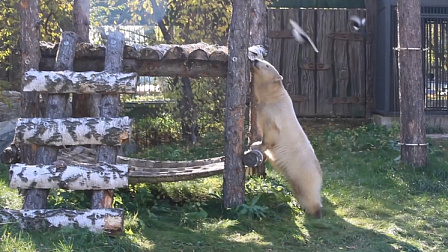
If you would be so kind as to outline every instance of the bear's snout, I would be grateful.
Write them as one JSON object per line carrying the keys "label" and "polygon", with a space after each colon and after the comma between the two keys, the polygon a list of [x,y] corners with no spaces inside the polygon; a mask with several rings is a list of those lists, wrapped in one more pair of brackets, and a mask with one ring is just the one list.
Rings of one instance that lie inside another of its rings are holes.
{"label": "bear's snout", "polygon": [[254,67],[258,69],[259,68],[258,65],[260,64],[260,60],[256,59],[252,62],[252,63]]}

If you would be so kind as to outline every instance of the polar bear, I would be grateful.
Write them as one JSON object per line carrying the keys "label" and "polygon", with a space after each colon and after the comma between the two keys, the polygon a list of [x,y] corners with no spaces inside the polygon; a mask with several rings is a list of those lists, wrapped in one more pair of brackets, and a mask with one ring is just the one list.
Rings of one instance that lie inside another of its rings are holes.
{"label": "polar bear", "polygon": [[308,213],[315,217],[322,218],[321,186],[322,188],[322,173],[320,164],[315,154],[311,144],[301,126],[294,112],[292,100],[282,84],[282,77],[275,68],[268,61],[255,59],[251,65],[252,78],[254,89],[254,94],[258,102],[256,105],[258,127],[263,141],[254,143],[250,148],[259,150],[264,153],[270,163],[287,178],[292,188],[294,194],[302,208]]}

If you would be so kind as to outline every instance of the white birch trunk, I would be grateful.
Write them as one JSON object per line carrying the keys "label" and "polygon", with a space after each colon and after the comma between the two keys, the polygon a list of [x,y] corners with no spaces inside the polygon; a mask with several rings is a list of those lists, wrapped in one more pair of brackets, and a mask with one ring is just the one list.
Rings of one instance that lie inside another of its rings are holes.
{"label": "white birch trunk", "polygon": [[18,120],[15,132],[15,144],[32,144],[58,146],[81,145],[93,144],[94,145],[106,145],[117,146],[128,141],[131,135],[131,125],[132,121],[129,117],[109,118],[94,118],[87,117],[83,118],[71,118],[59,119],[37,118],[21,118]]}
{"label": "white birch trunk", "polygon": [[78,93],[83,94],[106,93],[135,93],[138,79],[138,75],[135,73],[119,73],[97,72],[92,71],[86,72],[60,71],[42,71],[30,70],[25,73],[24,80],[24,86],[23,91],[26,92],[32,91],[54,93]]}
{"label": "white birch trunk", "polygon": [[124,214],[124,210],[116,208],[114,209],[109,209],[79,210],[57,209],[47,209],[25,210],[14,210],[6,209],[0,210],[0,223],[17,224],[21,229],[45,230],[65,227],[82,228],[86,228],[92,232],[99,233],[105,232],[110,235],[117,235],[121,234],[123,230]]}
{"label": "white birch trunk", "polygon": [[90,190],[123,188],[128,186],[128,165],[120,165],[102,164],[94,165],[84,164],[67,166],[59,165],[37,165],[15,164],[10,167],[10,180],[9,187],[21,189],[46,189],[59,188],[69,190]]}

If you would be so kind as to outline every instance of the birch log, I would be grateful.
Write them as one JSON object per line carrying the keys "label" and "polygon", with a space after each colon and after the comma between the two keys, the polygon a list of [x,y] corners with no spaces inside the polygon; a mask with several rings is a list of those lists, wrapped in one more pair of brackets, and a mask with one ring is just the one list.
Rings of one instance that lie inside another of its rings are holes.
{"label": "birch log", "polygon": [[128,165],[96,164],[98,165],[82,164],[69,166],[59,165],[37,165],[15,164],[10,167],[10,188],[27,189],[54,189],[59,188],[69,190],[79,190],[108,189],[123,188],[128,186]]}
{"label": "birch log", "polygon": [[109,118],[94,118],[86,117],[84,118],[66,118],[60,119],[38,118],[22,118],[18,120],[15,132],[15,138],[14,140],[16,144],[27,143],[42,145],[62,146],[94,144],[95,145],[108,145],[117,146],[128,141],[131,134],[131,119],[127,117]]}
{"label": "birch log", "polygon": [[50,229],[66,227],[81,228],[86,228],[91,231],[97,233],[105,232],[106,234],[113,235],[117,235],[121,234],[123,230],[124,214],[124,210],[117,208],[113,209],[75,210],[61,209],[47,209],[25,210],[12,210],[6,209],[0,210],[0,223],[18,224],[19,227],[23,229],[30,229],[42,231]]}
{"label": "birch log", "polygon": [[23,91],[32,91],[54,93],[80,93],[84,94],[103,93],[135,93],[138,77],[137,73],[120,73],[96,72],[92,71],[86,72],[60,71],[54,71],[50,72],[46,71],[42,71],[30,70],[25,73]]}

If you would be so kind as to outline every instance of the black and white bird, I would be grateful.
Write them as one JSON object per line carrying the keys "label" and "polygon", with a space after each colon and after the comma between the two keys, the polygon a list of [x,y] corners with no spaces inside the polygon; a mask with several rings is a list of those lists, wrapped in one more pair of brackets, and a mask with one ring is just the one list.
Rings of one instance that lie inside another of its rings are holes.
{"label": "black and white bird", "polygon": [[292,27],[292,31],[291,31],[293,36],[298,43],[303,44],[306,42],[308,42],[313,48],[316,53],[318,53],[319,52],[317,48],[311,39],[298,24],[294,21],[290,19],[289,21]]}
{"label": "black and white bird", "polygon": [[263,60],[267,55],[268,51],[267,47],[262,45],[254,45],[248,48],[248,57],[250,61],[254,61],[255,59],[259,59]]}
{"label": "black and white bird", "polygon": [[355,15],[351,16],[350,17],[350,24],[355,31],[362,34],[365,34],[366,23],[366,19],[364,18],[361,19],[361,18]]}

